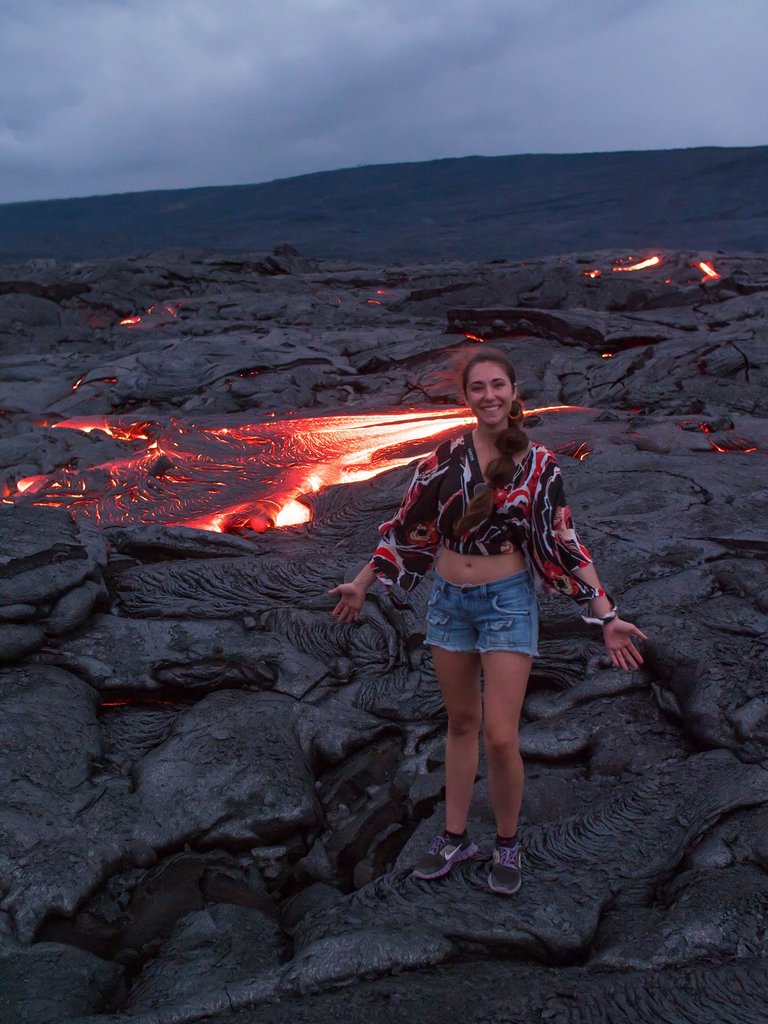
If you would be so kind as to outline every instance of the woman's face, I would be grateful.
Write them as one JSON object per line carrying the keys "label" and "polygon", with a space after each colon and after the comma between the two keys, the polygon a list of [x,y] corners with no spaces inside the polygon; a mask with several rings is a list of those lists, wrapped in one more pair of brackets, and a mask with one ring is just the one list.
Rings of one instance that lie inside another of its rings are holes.
{"label": "woman's face", "polygon": [[478,424],[492,430],[505,429],[512,403],[517,397],[517,389],[502,366],[494,362],[484,361],[476,364],[469,371],[466,383],[465,397],[471,412],[478,419]]}

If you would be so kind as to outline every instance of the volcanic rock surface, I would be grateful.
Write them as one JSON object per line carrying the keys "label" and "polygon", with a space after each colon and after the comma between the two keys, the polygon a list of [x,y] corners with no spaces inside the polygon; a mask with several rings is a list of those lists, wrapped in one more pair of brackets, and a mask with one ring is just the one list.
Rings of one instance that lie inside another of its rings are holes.
{"label": "volcanic rock surface", "polygon": [[[700,252],[593,252],[540,260],[379,266],[311,260],[283,245],[273,253],[238,257],[179,250],[120,260],[71,264],[42,259],[0,269],[0,1022],[25,1022],[318,1021],[551,1021],[584,1024],[766,1021],[768,873],[768,538],[768,257]],[[525,703],[521,739],[528,775],[521,825],[526,880],[516,898],[494,898],[484,880],[494,832],[483,763],[470,823],[483,855],[436,884],[413,880],[408,866],[441,822],[444,711],[422,636],[427,582],[400,604],[375,587],[360,624],[338,625],[327,590],[356,571],[375,545],[377,525],[395,510],[416,458],[469,425],[456,389],[455,368],[466,353],[492,340],[517,366],[530,435],[558,451],[575,520],[621,610],[650,636],[642,671],[613,671],[596,634],[566,601],[542,595],[542,646]]]}

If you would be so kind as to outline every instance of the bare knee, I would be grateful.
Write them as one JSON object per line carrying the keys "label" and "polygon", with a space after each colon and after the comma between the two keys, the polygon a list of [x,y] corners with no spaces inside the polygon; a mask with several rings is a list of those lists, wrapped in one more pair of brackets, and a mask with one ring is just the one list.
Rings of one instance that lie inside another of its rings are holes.
{"label": "bare knee", "polygon": [[448,732],[455,738],[461,738],[473,735],[477,736],[480,730],[481,720],[479,714],[468,712],[455,712],[449,713],[448,722]]}
{"label": "bare knee", "polygon": [[519,755],[519,740],[517,730],[490,728],[486,727],[484,733],[484,746],[487,756],[494,760],[509,760]]}

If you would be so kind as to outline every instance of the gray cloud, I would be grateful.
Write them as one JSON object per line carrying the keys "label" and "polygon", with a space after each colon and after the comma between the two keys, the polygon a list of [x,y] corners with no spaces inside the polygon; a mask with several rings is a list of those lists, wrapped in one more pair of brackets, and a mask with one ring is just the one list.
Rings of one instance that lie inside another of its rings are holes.
{"label": "gray cloud", "polygon": [[0,11],[0,201],[258,181],[344,166],[467,155],[766,144],[768,140],[763,105],[768,73],[760,48],[768,22],[768,6],[761,0],[586,0],[378,0],[216,0],[6,0]]}

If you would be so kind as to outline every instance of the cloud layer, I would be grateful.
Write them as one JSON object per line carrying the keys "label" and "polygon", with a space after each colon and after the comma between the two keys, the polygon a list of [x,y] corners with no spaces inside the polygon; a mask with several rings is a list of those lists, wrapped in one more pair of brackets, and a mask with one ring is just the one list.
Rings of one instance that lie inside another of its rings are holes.
{"label": "cloud layer", "polygon": [[379,0],[280,0],[67,0],[6,0],[0,11],[0,202],[150,189],[255,182],[338,167],[468,155],[768,144],[763,98],[768,86],[768,64],[760,50],[768,25],[768,7],[763,0],[634,0],[594,0],[576,5],[568,0]]}

